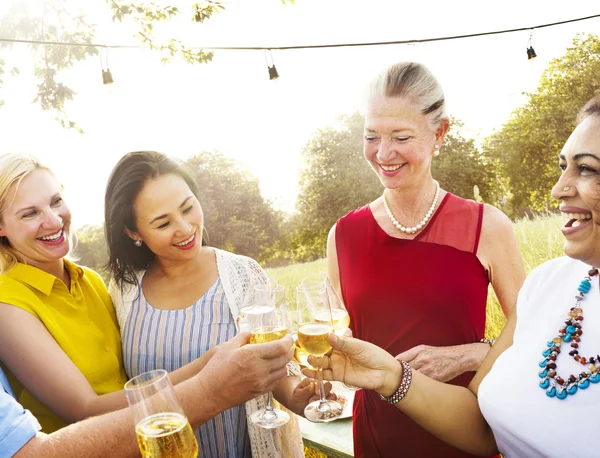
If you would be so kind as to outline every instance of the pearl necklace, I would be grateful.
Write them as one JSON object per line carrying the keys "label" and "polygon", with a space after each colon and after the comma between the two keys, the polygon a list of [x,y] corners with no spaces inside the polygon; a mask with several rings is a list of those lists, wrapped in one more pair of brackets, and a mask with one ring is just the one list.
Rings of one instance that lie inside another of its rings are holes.
{"label": "pearl necklace", "polygon": [[[559,330],[558,336],[547,342],[546,347],[542,353],[543,357],[539,364],[541,368],[539,375],[541,379],[539,386],[545,390],[548,397],[555,397],[559,399],[564,399],[569,395],[574,395],[579,390],[587,389],[591,383],[600,383],[600,355],[587,358],[579,355],[578,349],[582,333],[581,324],[583,320],[581,303],[591,288],[591,279],[598,275],[598,269],[592,268],[579,286],[575,306],[570,309],[567,319]],[[561,352],[562,343],[569,343],[573,349],[568,353],[576,361],[588,369],[581,372],[578,376],[571,374],[566,380],[557,375],[557,356]]]}
{"label": "pearl necklace", "polygon": [[394,216],[389,207],[384,192],[383,197],[383,201],[385,210],[388,216],[392,223],[396,228],[404,233],[413,234],[419,231],[425,227],[433,214],[438,201],[440,190],[439,182],[435,181],[437,186],[435,196],[433,201],[429,209],[423,219],[416,225],[412,227],[406,227],[400,224]]}

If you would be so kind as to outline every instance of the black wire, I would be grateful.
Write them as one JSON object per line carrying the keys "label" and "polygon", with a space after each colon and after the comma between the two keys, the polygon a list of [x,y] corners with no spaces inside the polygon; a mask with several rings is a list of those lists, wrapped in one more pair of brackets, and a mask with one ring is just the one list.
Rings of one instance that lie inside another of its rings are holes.
{"label": "black wire", "polygon": [[[251,46],[241,47],[237,46],[229,47],[216,47],[212,46],[200,47],[189,47],[189,49],[196,50],[204,49],[211,50],[288,50],[349,47],[372,46],[424,43],[469,38],[492,35],[544,28],[570,23],[582,21],[600,17],[600,14],[590,16],[539,25],[535,26],[469,34],[440,37],[394,41],[329,44],[311,45],[279,46],[262,47],[256,46]],[[112,48],[127,49],[133,49],[146,48],[142,45],[112,45],[89,43],[59,42],[0,38],[0,42],[13,43],[19,43],[48,45]]]}

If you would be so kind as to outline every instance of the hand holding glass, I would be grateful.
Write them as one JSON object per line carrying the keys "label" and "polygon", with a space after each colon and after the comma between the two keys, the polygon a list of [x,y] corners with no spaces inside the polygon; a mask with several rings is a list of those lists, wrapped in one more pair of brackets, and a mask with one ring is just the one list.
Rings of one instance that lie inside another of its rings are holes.
{"label": "hand holding glass", "polygon": [[304,283],[297,287],[297,305],[301,308],[307,307],[311,313],[302,315],[298,330],[298,342],[301,348],[310,354],[318,357],[317,379],[319,388],[320,400],[308,404],[303,412],[308,420],[315,422],[327,422],[333,420],[342,414],[342,407],[339,402],[326,399],[322,374],[322,357],[332,348],[328,341],[328,336],[334,329],[331,317],[331,311],[329,307],[329,302],[326,298],[327,293],[325,285],[321,282],[315,283]]}
{"label": "hand holding glass", "polygon": [[[288,332],[283,311],[278,307],[282,307],[285,299],[285,289],[281,286],[257,285],[254,289],[253,305],[242,309],[241,313],[240,330],[247,330],[251,332],[250,344],[268,343],[283,338]],[[270,429],[282,426],[289,422],[290,418],[287,412],[272,407],[272,393],[268,392],[267,406],[251,414],[250,420],[259,427]]]}
{"label": "hand holding glass", "polygon": [[125,385],[126,396],[134,418],[135,430],[139,448],[143,458],[195,458],[198,454],[198,446],[190,425],[184,413],[175,396],[173,388],[165,370],[154,370],[140,375],[128,381]]}

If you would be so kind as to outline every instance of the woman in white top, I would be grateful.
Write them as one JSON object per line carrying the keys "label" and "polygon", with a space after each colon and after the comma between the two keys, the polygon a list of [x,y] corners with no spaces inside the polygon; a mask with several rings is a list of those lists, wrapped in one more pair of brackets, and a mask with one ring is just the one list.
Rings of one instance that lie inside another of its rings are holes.
{"label": "woman in white top", "polygon": [[388,401],[444,441],[473,454],[490,455],[500,452],[506,457],[597,457],[598,409],[600,405],[600,276],[595,266],[600,266],[600,96],[596,96],[585,105],[579,115],[579,123],[558,157],[562,173],[551,194],[560,202],[560,209],[567,220],[561,229],[566,239],[564,250],[567,256],[546,262],[529,275],[519,295],[516,309],[468,388],[444,384],[428,378],[374,345],[354,339],[341,339],[329,335],[334,350],[329,358],[324,358],[325,377],[377,391],[384,401]]}

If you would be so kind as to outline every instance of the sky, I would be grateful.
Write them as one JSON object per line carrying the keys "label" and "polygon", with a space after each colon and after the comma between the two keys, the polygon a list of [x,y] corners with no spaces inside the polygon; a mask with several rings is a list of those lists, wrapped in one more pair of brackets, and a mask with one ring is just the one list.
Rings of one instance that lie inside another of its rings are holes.
{"label": "sky", "polygon": [[[600,18],[535,30],[531,40],[538,57],[527,61],[529,31],[423,44],[275,51],[271,55],[281,78],[269,81],[265,51],[217,51],[212,63],[191,65],[178,60],[162,65],[159,54],[145,49],[109,49],[108,62],[115,84],[103,86],[100,67],[106,64],[106,54],[83,61],[56,77],[76,90],[75,100],[67,105],[67,113],[84,129],[84,134],[61,128],[51,113],[43,112],[33,101],[37,84],[32,74],[33,52],[27,45],[17,44],[0,54],[23,69],[19,76],[5,77],[0,96],[6,103],[0,110],[0,152],[27,152],[49,164],[64,183],[76,225],[102,223],[104,187],[113,166],[122,155],[132,150],[153,149],[184,159],[204,150],[216,150],[235,160],[238,165],[259,178],[262,194],[283,211],[294,211],[303,148],[318,129],[336,125],[337,117],[359,110],[366,84],[389,64],[407,59],[427,64],[444,88],[449,113],[466,124],[462,134],[479,141],[500,127],[525,100],[524,93],[534,91],[547,64],[564,53],[577,33],[600,33]],[[294,5],[284,5],[278,0],[225,0],[226,10],[203,24],[196,24],[185,17],[158,27],[158,39],[179,38],[188,46],[277,46],[409,40],[527,27],[600,13],[597,1],[506,0],[502,2],[456,1],[401,2],[393,0],[296,0]],[[97,24],[97,42],[108,44],[136,44],[131,23],[112,23],[110,11],[103,0],[84,2],[89,21]],[[33,14],[41,14],[44,0],[12,0],[29,2]],[[171,0],[185,11],[194,1]],[[0,16],[6,13],[9,2],[1,1]]]}

